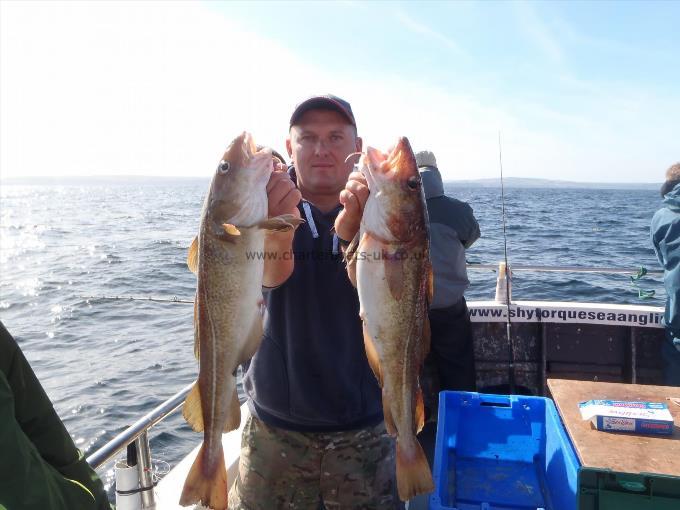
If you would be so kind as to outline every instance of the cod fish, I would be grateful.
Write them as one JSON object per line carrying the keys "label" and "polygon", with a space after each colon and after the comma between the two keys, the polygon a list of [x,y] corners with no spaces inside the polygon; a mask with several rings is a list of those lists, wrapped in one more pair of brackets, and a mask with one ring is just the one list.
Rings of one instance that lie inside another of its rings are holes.
{"label": "cod fish", "polygon": [[358,289],[366,355],[382,389],[383,412],[387,431],[396,438],[396,474],[399,497],[405,501],[419,494],[435,490],[429,464],[416,435],[424,426],[424,404],[419,382],[419,372],[430,346],[428,310],[432,294],[432,273],[429,255],[429,226],[425,199],[416,162],[408,140],[403,136],[387,155],[369,146],[361,161],[361,170],[367,179],[370,195],[365,205],[359,232],[347,250],[348,275]]}
{"label": "cod fish", "polygon": [[240,424],[240,408],[237,396],[235,372],[239,364],[251,358],[259,346],[262,336],[261,318],[263,265],[262,256],[266,230],[286,230],[295,228],[300,221],[291,215],[269,218],[266,186],[272,171],[271,149],[258,150],[251,135],[244,132],[229,145],[213,177],[203,208],[199,233],[190,246],[187,265],[197,276],[194,316],[195,353],[199,361],[199,377],[185,401],[183,415],[194,430],[205,433],[203,443],[187,477],[180,500],[181,506],[199,502],[216,510],[226,509],[228,486],[221,438],[222,433],[237,429]]}

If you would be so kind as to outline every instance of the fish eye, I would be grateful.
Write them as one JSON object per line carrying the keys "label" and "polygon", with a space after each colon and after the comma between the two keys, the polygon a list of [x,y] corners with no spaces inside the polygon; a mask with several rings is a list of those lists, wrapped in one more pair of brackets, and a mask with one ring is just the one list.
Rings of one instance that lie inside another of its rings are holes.
{"label": "fish eye", "polygon": [[407,185],[411,190],[415,190],[419,189],[420,185],[420,179],[415,176],[411,176],[407,181]]}
{"label": "fish eye", "polygon": [[229,171],[230,167],[230,163],[227,161],[221,160],[218,166],[218,172],[221,174],[225,174]]}

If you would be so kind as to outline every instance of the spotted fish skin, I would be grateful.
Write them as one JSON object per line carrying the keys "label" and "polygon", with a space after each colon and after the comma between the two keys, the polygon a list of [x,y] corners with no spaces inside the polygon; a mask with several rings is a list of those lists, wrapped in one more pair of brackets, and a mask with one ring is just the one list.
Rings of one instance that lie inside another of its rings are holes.
{"label": "spotted fish skin", "polygon": [[403,136],[388,154],[369,147],[360,162],[360,169],[366,178],[370,193],[365,205],[359,232],[347,250],[348,274],[358,290],[366,351],[369,362],[383,390],[383,406],[386,428],[396,439],[397,484],[400,498],[405,501],[418,494],[432,492],[434,485],[428,462],[416,435],[424,425],[424,410],[422,392],[419,385],[419,373],[430,346],[428,311],[432,293],[432,271],[429,256],[429,231],[426,204],[421,181],[414,155],[407,139]]}

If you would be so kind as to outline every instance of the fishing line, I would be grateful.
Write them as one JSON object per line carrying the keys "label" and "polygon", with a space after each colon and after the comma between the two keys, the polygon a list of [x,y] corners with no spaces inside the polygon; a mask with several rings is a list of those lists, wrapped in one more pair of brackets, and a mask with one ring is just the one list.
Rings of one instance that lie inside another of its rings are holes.
{"label": "fishing line", "polygon": [[147,296],[130,296],[126,295],[116,296],[96,295],[98,296],[78,296],[82,299],[88,300],[109,300],[132,301],[140,301],[161,302],[185,304],[194,304],[194,300],[185,299],[174,296],[171,298],[166,298]]}
{"label": "fishing line", "polygon": [[508,371],[509,391],[510,395],[515,393],[515,370],[514,363],[515,361],[514,350],[511,334],[510,303],[510,277],[507,253],[506,215],[505,206],[502,157],[501,134],[499,130],[498,136],[501,194],[502,216],[503,238],[504,246],[505,276],[506,284],[505,288],[506,294],[506,332],[508,344],[508,350],[509,362]]}

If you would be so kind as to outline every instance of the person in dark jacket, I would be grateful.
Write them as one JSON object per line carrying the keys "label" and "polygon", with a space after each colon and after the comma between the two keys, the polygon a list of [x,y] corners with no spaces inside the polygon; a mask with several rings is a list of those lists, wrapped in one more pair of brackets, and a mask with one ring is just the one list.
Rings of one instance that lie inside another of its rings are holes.
{"label": "person in dark jacket", "polygon": [[423,184],[430,223],[430,253],[434,276],[434,293],[429,315],[431,331],[431,341],[430,358],[436,368],[441,390],[476,391],[476,384],[473,338],[469,313],[463,293],[469,285],[466,269],[465,251],[480,237],[480,229],[471,207],[466,203],[445,195],[441,176],[433,152],[423,151],[415,154]]}
{"label": "person in dark jacket", "polygon": [[244,426],[238,474],[229,494],[229,508],[250,510],[284,508],[305,510],[357,508],[388,509],[402,508],[396,492],[395,442],[385,431],[380,388],[366,358],[357,292],[350,282],[342,255],[344,239],[352,239],[361,219],[361,204],[369,197],[365,179],[352,173],[354,159],[347,157],[363,148],[350,104],[334,95],[314,96],[297,105],[291,117],[287,150],[294,166],[287,172],[278,164],[267,186],[270,216],[293,213],[306,220],[295,231],[267,234],[263,284],[266,309],[263,340],[257,352],[248,364],[243,381],[251,416]]}
{"label": "person in dark jacket", "polygon": [[15,510],[111,510],[101,481],[74,444],[72,439],[53,407],[48,397],[16,342],[0,321],[0,509]]}
{"label": "person in dark jacket", "polygon": [[662,355],[664,362],[664,377],[666,385],[680,386],[680,163],[676,163],[669,168],[666,173],[666,180],[662,187],[661,192],[664,207],[658,210],[653,217],[650,230],[652,243],[656,254],[660,263],[664,269],[664,284],[667,296],[664,318],[667,340],[662,347]]}

